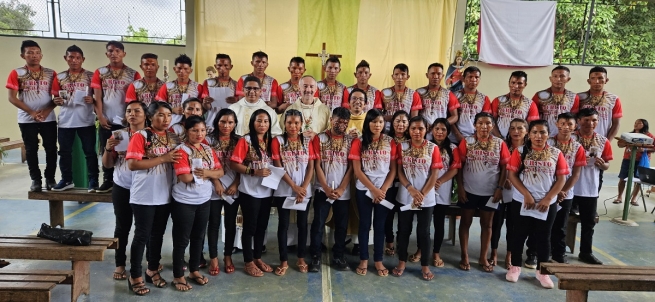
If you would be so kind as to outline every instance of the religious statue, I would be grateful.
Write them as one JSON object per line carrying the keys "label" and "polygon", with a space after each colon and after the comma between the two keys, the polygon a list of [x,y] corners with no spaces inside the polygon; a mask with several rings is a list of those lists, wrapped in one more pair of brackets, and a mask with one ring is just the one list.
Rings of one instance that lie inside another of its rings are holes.
{"label": "religious statue", "polygon": [[463,61],[463,54],[461,50],[458,50],[456,53],[455,59],[448,69],[446,75],[446,84],[449,89],[454,92],[463,89],[462,77],[464,69],[468,66],[468,60]]}

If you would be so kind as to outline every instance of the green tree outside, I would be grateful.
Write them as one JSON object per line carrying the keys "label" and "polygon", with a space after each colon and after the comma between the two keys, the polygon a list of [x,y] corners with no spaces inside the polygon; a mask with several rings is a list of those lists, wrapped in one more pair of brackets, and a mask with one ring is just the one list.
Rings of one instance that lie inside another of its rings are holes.
{"label": "green tree outside", "polygon": [[0,2],[0,34],[15,35],[31,35],[31,31],[34,27],[34,23],[29,19],[37,14],[29,5],[20,3],[18,0],[11,0],[9,1],[4,1]]}

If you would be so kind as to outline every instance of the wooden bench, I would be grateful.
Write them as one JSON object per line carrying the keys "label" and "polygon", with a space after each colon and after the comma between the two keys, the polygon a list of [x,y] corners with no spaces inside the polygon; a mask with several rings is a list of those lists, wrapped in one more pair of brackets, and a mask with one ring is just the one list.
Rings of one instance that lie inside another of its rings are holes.
{"label": "wooden bench", "polygon": [[0,143],[8,142],[10,139],[6,137],[0,137]]}
{"label": "wooden bench", "polygon": [[6,270],[4,269],[0,271],[0,301],[50,301],[50,292],[57,284],[73,284],[74,273],[73,270]]}
{"label": "wooden bench", "polygon": [[[448,207],[446,211],[446,215],[449,219],[448,238],[444,239],[446,241],[451,241],[452,245],[455,246],[456,234],[456,224],[457,216],[461,216],[462,210],[459,206],[453,204]],[[474,217],[479,217],[479,210],[474,211]]]}
{"label": "wooden bench", "polygon": [[[90,246],[72,246],[60,244],[52,241],[34,236],[0,236],[0,258],[7,259],[21,259],[50,260],[71,261],[73,274],[71,280],[71,301],[75,302],[81,294],[90,294],[90,261],[104,261],[104,250],[118,248],[118,239],[114,238],[93,238]],[[45,291],[47,287],[41,283],[39,291]],[[0,276],[5,271],[0,269]],[[30,286],[37,286],[31,283]],[[14,290],[11,292],[16,292],[19,290]],[[6,301],[1,298],[0,301]],[[49,287],[48,291],[53,287]]]}
{"label": "wooden bench", "polygon": [[[569,248],[572,254],[574,254],[575,248],[575,244],[576,240],[575,240],[577,233],[577,227],[580,222],[580,218],[579,215],[569,215],[567,225],[566,244]],[[599,221],[599,217],[594,218],[596,225]]]}
{"label": "wooden bench", "polygon": [[558,279],[558,288],[561,290],[566,290],[566,302],[586,302],[587,300],[589,291],[655,291],[655,267],[617,266],[587,265],[573,265],[554,263],[541,263],[541,274],[555,275]]}
{"label": "wooden bench", "polygon": [[87,190],[81,189],[73,189],[60,192],[49,191],[35,192],[28,192],[28,199],[33,200],[45,200],[49,201],[50,225],[54,227],[59,226],[64,227],[64,212],[63,201],[94,202],[112,203],[111,193],[88,193]]}
{"label": "wooden bench", "polygon": [[[8,138],[2,138],[7,140],[8,141],[0,142],[0,149],[4,150],[4,151],[21,148],[21,159],[22,163],[26,163],[26,152],[24,144],[22,140],[19,140],[9,141]],[[2,159],[2,153],[0,153],[0,159]]]}

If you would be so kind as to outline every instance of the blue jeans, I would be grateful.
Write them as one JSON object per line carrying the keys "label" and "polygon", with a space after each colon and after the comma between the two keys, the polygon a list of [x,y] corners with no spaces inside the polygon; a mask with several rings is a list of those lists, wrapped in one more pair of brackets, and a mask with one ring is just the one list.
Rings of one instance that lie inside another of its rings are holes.
{"label": "blue jeans", "polygon": [[372,202],[372,199],[366,196],[366,191],[356,190],[357,202],[357,206],[360,220],[359,223],[359,233],[358,231],[360,250],[360,260],[368,260],[369,258],[368,246],[369,230],[371,226],[371,222],[373,223],[374,239],[374,261],[378,262],[383,260],[383,252],[385,237],[385,223],[387,215],[390,210],[384,206]]}
{"label": "blue jeans", "polygon": [[59,163],[63,181],[73,181],[72,168],[72,149],[76,133],[80,139],[82,147],[86,160],[88,179],[91,180],[98,180],[99,171],[98,166],[97,154],[95,149],[96,145],[96,131],[95,126],[87,126],[89,127],[67,128],[58,128],[59,153],[60,158]]}

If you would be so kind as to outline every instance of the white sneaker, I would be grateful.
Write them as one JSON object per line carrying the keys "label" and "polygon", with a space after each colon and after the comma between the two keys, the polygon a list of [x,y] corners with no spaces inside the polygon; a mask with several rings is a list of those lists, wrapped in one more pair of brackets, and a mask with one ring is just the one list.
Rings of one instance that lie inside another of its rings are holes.
{"label": "white sneaker", "polygon": [[544,275],[539,272],[541,271],[537,271],[536,273],[536,277],[539,282],[540,282],[541,286],[547,289],[550,289],[554,288],[554,284],[552,280],[549,275]]}
{"label": "white sneaker", "polygon": [[521,271],[521,267],[517,266],[511,266],[506,275],[506,280],[510,282],[517,282],[520,276]]}

